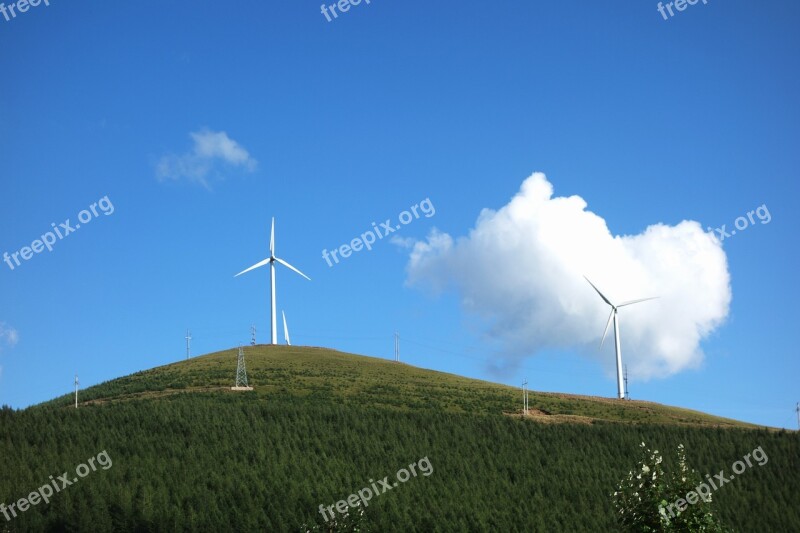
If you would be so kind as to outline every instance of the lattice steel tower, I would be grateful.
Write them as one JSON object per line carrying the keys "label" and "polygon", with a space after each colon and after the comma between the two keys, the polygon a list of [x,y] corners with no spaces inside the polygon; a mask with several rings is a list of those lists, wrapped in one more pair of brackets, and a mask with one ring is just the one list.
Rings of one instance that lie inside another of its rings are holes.
{"label": "lattice steel tower", "polygon": [[238,354],[236,378],[235,384],[232,390],[254,390],[248,384],[245,363],[244,355],[244,351],[242,347],[239,347]]}

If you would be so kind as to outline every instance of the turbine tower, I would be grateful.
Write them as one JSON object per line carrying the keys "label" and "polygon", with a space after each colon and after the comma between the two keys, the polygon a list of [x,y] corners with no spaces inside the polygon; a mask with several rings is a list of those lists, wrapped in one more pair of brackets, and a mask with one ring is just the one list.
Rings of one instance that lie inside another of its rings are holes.
{"label": "turbine tower", "polygon": [[285,312],[282,311],[283,324],[284,328],[284,332],[285,340],[287,345],[291,346],[290,338],[288,330],[287,322],[286,321]]}
{"label": "turbine tower", "polygon": [[630,399],[629,395],[628,384],[628,378],[627,365],[624,365],[624,387],[625,399]]}
{"label": "turbine tower", "polygon": [[276,306],[276,285],[275,262],[279,263],[288,268],[294,271],[310,281],[310,278],[285,261],[275,256],[274,251],[274,218],[273,216],[270,238],[270,243],[269,248],[270,252],[270,256],[266,259],[242,271],[233,277],[237,277],[252,270],[256,269],[268,264],[270,265],[271,291],[271,344],[276,345],[277,341]]}
{"label": "turbine tower", "polygon": [[525,379],[522,384],[523,398],[523,414],[526,415],[528,414],[528,386],[527,388],[528,383],[527,379]]}
{"label": "turbine tower", "polygon": [[611,312],[608,319],[601,342],[600,347],[602,347],[612,320],[613,318],[615,340],[618,395],[619,399],[625,399],[625,394],[622,361],[621,353],[619,328],[618,321],[618,309],[622,307],[657,298],[658,297],[652,297],[624,302],[620,304],[615,305],[600,292],[599,290],[589,279],[584,276],[586,280],[594,289],[603,300],[607,304],[611,307]]}

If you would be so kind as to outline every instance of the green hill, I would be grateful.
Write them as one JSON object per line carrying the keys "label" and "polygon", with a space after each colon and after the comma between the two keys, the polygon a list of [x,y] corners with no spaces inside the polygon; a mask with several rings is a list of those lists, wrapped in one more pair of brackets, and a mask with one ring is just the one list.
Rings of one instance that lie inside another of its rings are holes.
{"label": "green hill", "polygon": [[[230,391],[236,367],[236,350],[219,352],[124,377],[81,391],[81,407],[76,410],[69,395],[20,411],[0,409],[0,457],[4,458],[0,486],[0,503],[11,504],[66,472],[73,477],[77,466],[105,451],[114,465],[97,470],[8,521],[0,513],[0,531],[302,531],[304,525],[324,524],[319,507],[328,507],[365,488],[387,490],[368,501],[364,520],[369,531],[617,531],[610,495],[618,481],[635,466],[641,441],[670,455],[680,442],[686,446],[691,465],[701,474],[716,474],[761,445],[770,461],[751,468],[712,495],[723,523],[739,531],[800,531],[800,439],[795,432],[778,431],[656,403],[530,392],[531,415],[522,418],[520,389],[422,369],[390,361],[316,348],[258,346],[245,348],[251,392]],[[424,472],[391,486],[397,472],[414,464]],[[390,489],[378,482],[388,476]]]}

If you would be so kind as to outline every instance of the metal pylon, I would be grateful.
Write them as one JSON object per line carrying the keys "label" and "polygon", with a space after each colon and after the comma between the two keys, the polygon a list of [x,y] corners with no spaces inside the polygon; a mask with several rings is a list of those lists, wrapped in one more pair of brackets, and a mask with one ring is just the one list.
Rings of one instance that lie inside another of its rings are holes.
{"label": "metal pylon", "polygon": [[242,347],[239,346],[236,378],[235,387],[248,387],[248,383],[244,355],[244,351]]}

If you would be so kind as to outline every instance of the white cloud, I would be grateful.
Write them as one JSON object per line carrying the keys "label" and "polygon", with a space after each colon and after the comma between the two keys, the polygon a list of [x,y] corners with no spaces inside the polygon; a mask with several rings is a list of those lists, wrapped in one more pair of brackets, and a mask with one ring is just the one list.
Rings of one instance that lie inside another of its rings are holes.
{"label": "white cloud", "polygon": [[390,240],[391,243],[396,245],[401,248],[409,249],[410,250],[414,248],[418,241],[416,239],[409,237],[410,238],[405,238],[398,236],[393,236]]}
{"label": "white cloud", "polygon": [[18,343],[19,339],[19,335],[17,330],[8,326],[5,322],[0,322],[0,351],[2,351],[3,347],[12,347]]}
{"label": "white cloud", "polygon": [[189,152],[179,155],[170,154],[162,157],[156,164],[156,175],[160,181],[186,179],[210,188],[208,181],[209,176],[215,169],[218,162],[234,167],[239,167],[249,172],[254,171],[257,166],[257,161],[239,144],[224,132],[215,132],[205,129],[200,131],[189,133],[194,142],[193,149]]}
{"label": "white cloud", "polygon": [[727,258],[721,246],[694,221],[683,221],[673,227],[656,222],[637,235],[614,235],[603,218],[586,209],[587,203],[579,196],[553,198],[553,187],[543,174],[537,172],[524,181],[517,195],[498,211],[483,209],[468,236],[457,238],[434,230],[425,241],[415,243],[408,266],[408,284],[437,290],[456,289],[465,310],[485,320],[487,338],[502,345],[499,366],[512,366],[522,358],[548,348],[576,348],[587,355],[601,357],[610,371],[614,365],[612,337],[600,354],[597,348],[610,311],[582,276],[587,275],[613,303],[658,295],[659,299],[619,309],[623,359],[638,379],[667,376],[700,364],[704,356],[699,343],[719,326],[728,315],[731,293]]}
{"label": "white cloud", "polygon": [[[12,347],[18,343],[19,339],[19,335],[17,330],[8,326],[5,322],[0,322],[0,353],[2,352],[4,347]],[[0,377],[2,376],[2,372],[3,368],[0,365]]]}

